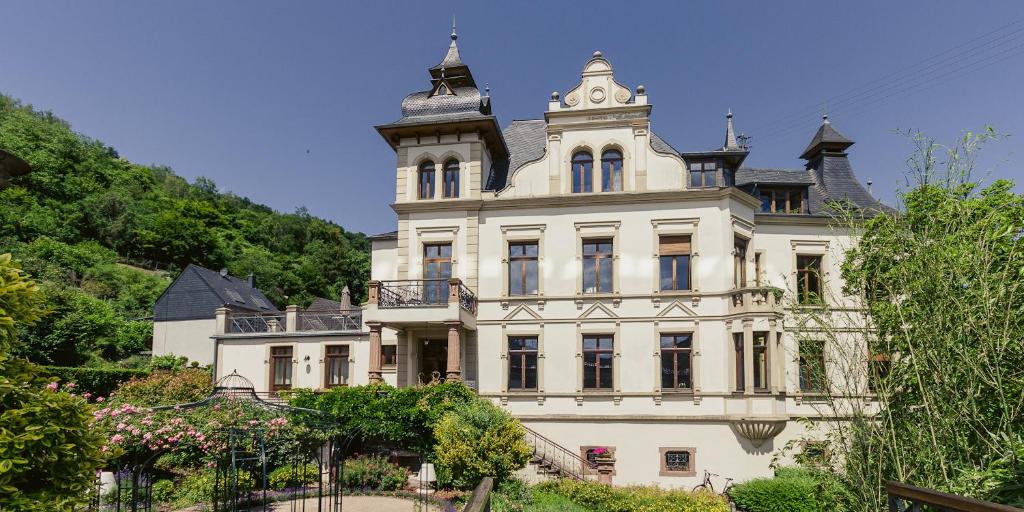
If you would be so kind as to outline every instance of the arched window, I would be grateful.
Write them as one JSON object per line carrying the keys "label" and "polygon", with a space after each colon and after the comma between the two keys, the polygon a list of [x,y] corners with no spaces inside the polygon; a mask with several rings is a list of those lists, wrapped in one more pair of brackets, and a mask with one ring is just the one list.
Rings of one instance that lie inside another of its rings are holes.
{"label": "arched window", "polygon": [[602,192],[619,191],[623,191],[623,174],[622,170],[623,160],[622,154],[619,150],[610,149],[604,151],[602,155]]}
{"label": "arched window", "polygon": [[458,161],[454,159],[451,159],[445,162],[443,170],[443,197],[448,198],[459,198],[459,174],[460,166]]}
{"label": "arched window", "polygon": [[434,163],[431,161],[424,161],[419,165],[418,174],[418,195],[419,199],[430,199],[434,197],[435,169]]}
{"label": "arched window", "polygon": [[593,157],[588,151],[579,151],[573,155],[571,167],[572,181],[572,193],[593,192]]}

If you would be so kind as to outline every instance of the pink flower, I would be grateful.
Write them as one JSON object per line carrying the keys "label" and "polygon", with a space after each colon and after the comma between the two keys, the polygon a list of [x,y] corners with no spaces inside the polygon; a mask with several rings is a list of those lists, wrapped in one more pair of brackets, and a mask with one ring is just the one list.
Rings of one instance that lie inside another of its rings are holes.
{"label": "pink flower", "polygon": [[120,434],[115,434],[115,435],[111,437],[110,441],[115,444],[118,444],[124,440],[124,436]]}
{"label": "pink flower", "polygon": [[64,386],[68,389],[73,389],[76,387],[75,383],[71,382],[69,382]]}
{"label": "pink flower", "polygon": [[84,398],[87,399],[91,398],[92,394],[90,392],[86,392],[82,394],[83,399]]}
{"label": "pink flower", "polygon": [[56,391],[58,388],[58,383],[56,382],[51,382],[46,386],[48,389],[52,391]]}
{"label": "pink flower", "polygon": [[96,398],[96,402],[100,403],[104,402],[105,398],[101,396]]}

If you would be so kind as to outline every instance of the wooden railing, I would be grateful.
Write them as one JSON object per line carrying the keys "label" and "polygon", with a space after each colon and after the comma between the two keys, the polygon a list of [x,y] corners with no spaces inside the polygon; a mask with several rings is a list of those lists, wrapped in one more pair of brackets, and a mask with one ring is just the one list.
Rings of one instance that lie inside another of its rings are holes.
{"label": "wooden railing", "polygon": [[476,487],[462,510],[465,512],[488,512],[491,510],[490,505],[490,497],[493,487],[493,477],[484,477]]}
{"label": "wooden railing", "polygon": [[992,503],[913,486],[902,483],[890,481],[886,483],[886,490],[888,497],[888,512],[919,512],[927,510],[934,510],[954,512],[1021,512],[1022,509],[1006,505]]}
{"label": "wooden railing", "polygon": [[578,480],[585,480],[588,474],[595,474],[598,466],[577,454],[527,427],[523,426],[526,432],[525,439],[532,450],[532,462],[545,472],[554,476],[572,478]]}

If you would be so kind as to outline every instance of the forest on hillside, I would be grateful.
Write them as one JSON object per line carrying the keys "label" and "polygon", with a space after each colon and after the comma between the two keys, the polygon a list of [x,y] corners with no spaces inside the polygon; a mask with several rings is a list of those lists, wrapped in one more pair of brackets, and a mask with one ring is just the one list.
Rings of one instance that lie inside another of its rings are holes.
{"label": "forest on hillside", "polygon": [[141,166],[120,157],[115,149],[74,131],[66,121],[0,93],[0,147],[28,161],[33,172],[13,179],[0,193],[0,253],[11,252],[40,285],[49,314],[35,326],[25,328],[23,355],[42,364],[105,366],[142,364],[138,353],[150,347],[152,303],[189,262],[213,269],[227,268],[234,276],[256,275],[258,286],[280,309],[289,304],[307,305],[314,297],[338,298],[343,287],[348,285],[355,299],[363,299],[369,274],[369,242],[365,236],[309,214],[303,207],[286,214],[227,192],[220,192],[213,181],[201,177],[190,183],[167,167]]}

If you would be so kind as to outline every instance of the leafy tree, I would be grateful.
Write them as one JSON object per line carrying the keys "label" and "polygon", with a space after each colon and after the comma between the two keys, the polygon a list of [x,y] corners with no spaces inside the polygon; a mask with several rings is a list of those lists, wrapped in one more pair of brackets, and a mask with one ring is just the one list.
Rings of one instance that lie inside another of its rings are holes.
{"label": "leafy tree", "polygon": [[525,466],[531,456],[531,449],[524,440],[525,432],[521,424],[507,412],[487,401],[478,399],[447,412],[435,428],[436,446],[435,451],[441,467],[440,476],[447,477],[455,487],[465,489],[474,488],[483,477],[490,476],[500,483]]}
{"label": "leafy tree", "polygon": [[68,393],[51,390],[46,385],[48,381],[34,364],[10,356],[9,351],[19,345],[17,325],[36,321],[40,316],[40,302],[36,287],[13,262],[9,253],[0,256],[0,425],[4,425],[0,432],[0,509],[36,511],[70,510],[85,500],[97,469],[104,463],[103,438],[92,427],[92,414],[86,401]]}

